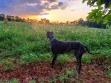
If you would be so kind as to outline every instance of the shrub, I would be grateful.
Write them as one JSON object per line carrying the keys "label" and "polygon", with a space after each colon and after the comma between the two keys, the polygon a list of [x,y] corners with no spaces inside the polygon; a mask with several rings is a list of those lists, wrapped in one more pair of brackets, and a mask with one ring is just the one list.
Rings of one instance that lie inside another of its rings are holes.
{"label": "shrub", "polygon": [[4,24],[8,24],[8,19],[6,18],[4,18]]}

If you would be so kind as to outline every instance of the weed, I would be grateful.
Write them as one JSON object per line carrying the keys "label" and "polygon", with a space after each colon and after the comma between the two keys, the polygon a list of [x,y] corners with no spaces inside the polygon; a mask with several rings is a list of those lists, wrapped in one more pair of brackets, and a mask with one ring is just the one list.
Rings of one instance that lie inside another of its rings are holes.
{"label": "weed", "polygon": [[68,69],[65,71],[65,75],[70,78],[74,77],[75,76],[74,71],[73,69]]}
{"label": "weed", "polygon": [[7,71],[8,70],[12,70],[13,68],[14,63],[13,65],[14,58],[6,58],[8,59],[4,59],[2,60],[0,65],[4,65],[4,70]]}
{"label": "weed", "polygon": [[62,64],[64,64],[66,62],[70,59],[68,55],[63,55],[58,57],[58,61]]}
{"label": "weed", "polygon": [[110,77],[111,79],[111,71],[108,71],[107,73],[109,78]]}
{"label": "weed", "polygon": [[72,69],[67,69],[65,72],[65,73],[59,75],[59,79],[61,82],[62,83],[66,82],[67,83],[71,83],[71,80],[75,75]]}
{"label": "weed", "polygon": [[13,63],[12,62],[8,62],[5,67],[6,72],[8,70],[12,70],[13,68]]}
{"label": "weed", "polygon": [[49,83],[56,83],[57,79],[55,74],[50,81],[49,79]]}
{"label": "weed", "polygon": [[91,58],[87,56],[89,55],[84,56],[86,55],[82,56],[82,62],[88,64],[91,62],[90,59]]}
{"label": "weed", "polygon": [[25,54],[20,57],[20,61],[22,64],[26,64],[33,63],[37,62],[37,55],[36,54],[28,53],[30,54]]}
{"label": "weed", "polygon": [[19,83],[19,80],[15,78],[11,80],[10,79],[9,83]]}
{"label": "weed", "polygon": [[36,80],[30,80],[29,83],[36,83]]}
{"label": "weed", "polygon": [[68,80],[68,77],[66,75],[62,74],[61,74],[60,73],[59,78],[61,82],[62,83],[63,83]]}

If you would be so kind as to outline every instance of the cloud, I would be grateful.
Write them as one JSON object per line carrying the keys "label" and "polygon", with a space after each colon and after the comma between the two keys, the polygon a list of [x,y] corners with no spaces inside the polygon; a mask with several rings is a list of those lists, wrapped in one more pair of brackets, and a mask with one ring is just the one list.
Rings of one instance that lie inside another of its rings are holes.
{"label": "cloud", "polygon": [[0,0],[0,13],[2,13],[10,15],[41,15],[48,14],[48,10],[49,11],[57,9],[65,9],[67,7],[67,3],[58,1],[59,0]]}

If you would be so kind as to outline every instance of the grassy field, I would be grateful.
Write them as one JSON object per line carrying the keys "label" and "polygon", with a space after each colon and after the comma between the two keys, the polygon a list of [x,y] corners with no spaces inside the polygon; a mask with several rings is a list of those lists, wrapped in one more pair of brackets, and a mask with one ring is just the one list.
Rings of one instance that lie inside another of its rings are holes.
{"label": "grassy field", "polygon": [[[0,23],[0,65],[1,69],[6,71],[9,70],[13,69],[14,62],[17,64],[34,64],[40,62],[46,62],[51,60],[50,44],[49,41],[46,36],[46,32],[49,31],[53,31],[55,35],[56,38],[63,41],[79,41],[83,43],[88,47],[91,52],[95,53],[99,53],[100,54],[93,55],[85,54],[82,59],[82,62],[86,64],[95,63],[96,63],[97,60],[102,60],[105,62],[105,66],[107,69],[107,71],[106,72],[109,77],[111,77],[111,63],[110,65],[111,59],[111,30],[109,29],[101,29],[91,28],[80,26],[62,25],[51,25],[45,24],[47,25],[40,24],[36,24],[20,23],[13,23],[3,24],[1,21]],[[58,61],[61,63],[63,63],[69,60],[73,57],[73,56],[72,52],[69,57],[68,55],[70,54],[64,54],[64,58],[63,56],[59,56]],[[69,73],[73,71],[71,69],[71,71]]]}

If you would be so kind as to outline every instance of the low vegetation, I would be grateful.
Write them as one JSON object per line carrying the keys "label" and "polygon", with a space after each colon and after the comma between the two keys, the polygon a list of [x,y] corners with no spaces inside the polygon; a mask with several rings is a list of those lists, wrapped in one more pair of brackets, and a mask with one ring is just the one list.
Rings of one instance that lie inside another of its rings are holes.
{"label": "low vegetation", "polygon": [[[98,54],[91,55],[89,54],[85,54],[82,59],[82,62],[86,64],[97,63],[102,60],[105,64],[104,65],[106,69],[106,72],[109,77],[111,77],[111,64],[110,66],[111,60],[111,30],[109,29],[98,29],[87,27],[80,26],[56,25],[51,25],[45,24],[47,25],[39,24],[33,24],[33,25],[26,23],[9,22],[8,24],[4,24],[3,22],[0,22],[0,64],[1,70],[6,71],[13,70],[13,65],[28,64],[34,64],[42,62],[50,62],[52,58],[51,59],[52,55],[50,51],[50,45],[49,41],[46,37],[46,32],[49,31],[53,31],[55,35],[56,38],[63,41],[79,41],[83,43],[88,47],[91,52],[96,53],[100,53]],[[75,73],[70,70],[66,70],[65,74],[61,74],[58,78],[60,79],[60,81],[64,83],[65,80],[70,81],[69,78],[71,78],[75,76]],[[68,54],[64,54],[64,56],[59,56],[57,60],[58,60],[58,63],[64,64],[65,62],[70,61],[74,56],[74,52]],[[12,79],[13,83],[16,83],[14,82],[19,80],[15,79]],[[33,80],[29,82],[31,83],[35,83],[35,80]]]}

